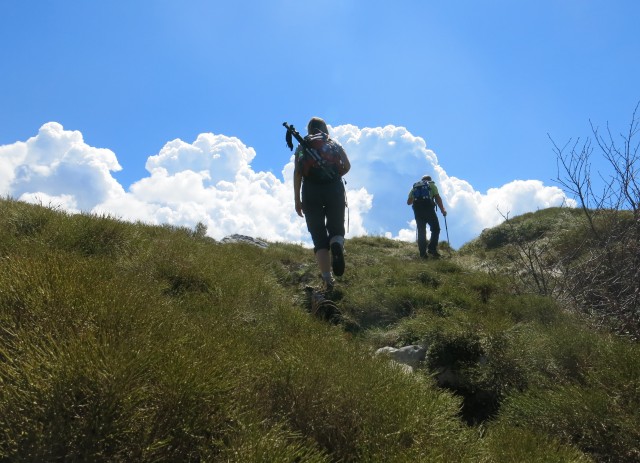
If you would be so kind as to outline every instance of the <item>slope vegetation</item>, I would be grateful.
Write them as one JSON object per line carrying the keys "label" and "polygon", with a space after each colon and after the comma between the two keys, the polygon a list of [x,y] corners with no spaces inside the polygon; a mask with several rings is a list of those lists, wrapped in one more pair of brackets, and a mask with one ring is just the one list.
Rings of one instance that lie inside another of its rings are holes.
{"label": "slope vegetation", "polygon": [[[131,224],[108,217],[76,215],[6,199],[0,202],[0,461],[211,461],[388,462],[639,461],[640,353],[636,344],[597,330],[564,309],[551,297],[514,291],[512,281],[477,264],[485,259],[480,253],[444,251],[448,258],[429,261],[418,260],[415,245],[374,237],[347,240],[347,269],[331,297],[343,314],[340,323],[328,323],[310,314],[307,286],[319,281],[311,251],[292,244],[270,243],[266,249],[242,243],[223,244],[206,237],[203,230]],[[415,344],[428,348],[426,357],[411,375],[373,351],[382,346],[400,347]]]}

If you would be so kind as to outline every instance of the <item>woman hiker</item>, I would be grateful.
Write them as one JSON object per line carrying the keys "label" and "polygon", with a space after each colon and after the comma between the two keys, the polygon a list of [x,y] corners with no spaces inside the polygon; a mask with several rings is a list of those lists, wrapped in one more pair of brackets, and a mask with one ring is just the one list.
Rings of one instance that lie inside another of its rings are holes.
{"label": "woman hiker", "polygon": [[331,270],[337,276],[343,275],[345,269],[344,252],[346,193],[342,178],[350,169],[350,162],[344,149],[339,143],[329,137],[327,125],[323,119],[313,116],[307,126],[308,135],[304,139],[307,149],[300,144],[295,151],[294,189],[295,209],[299,217],[305,217],[307,227],[313,241],[315,257],[321,273],[325,290],[330,291],[335,283]]}

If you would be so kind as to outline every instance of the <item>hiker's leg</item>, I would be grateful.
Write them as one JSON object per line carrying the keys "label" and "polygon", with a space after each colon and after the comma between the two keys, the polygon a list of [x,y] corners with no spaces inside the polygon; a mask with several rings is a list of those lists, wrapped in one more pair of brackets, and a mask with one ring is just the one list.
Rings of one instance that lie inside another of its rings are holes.
{"label": "hiker's leg", "polygon": [[319,268],[323,275],[323,278],[328,272],[329,274],[331,270],[330,255],[328,249],[318,249],[315,253],[316,260]]}
{"label": "hiker's leg", "polygon": [[431,234],[428,248],[429,252],[436,253],[439,240],[440,228],[439,221],[437,216],[435,210],[432,211],[430,211],[427,217],[427,222],[429,226]]}
{"label": "hiker's leg", "polygon": [[425,217],[420,213],[416,211],[415,215],[417,231],[418,245],[419,253],[421,257],[425,257],[427,249],[426,228],[427,222]]}
{"label": "hiker's leg", "polygon": [[329,248],[329,238],[325,224],[325,212],[323,203],[323,199],[317,191],[316,185],[307,185],[303,182],[302,195],[303,210],[308,230],[311,236],[314,246],[314,252]]}
{"label": "hiker's leg", "polygon": [[330,239],[336,236],[344,237],[345,233],[345,209],[346,205],[345,200],[345,195],[344,184],[340,181],[326,186],[326,195],[325,200],[326,210],[326,227],[328,235]]}
{"label": "hiker's leg", "polygon": [[343,182],[337,182],[327,186],[326,207],[326,214],[327,220],[326,222],[327,232],[330,239],[331,263],[333,271],[336,276],[342,276],[345,270],[344,249],[344,239],[345,229],[344,225],[345,209],[345,192]]}
{"label": "hiker's leg", "polygon": [[331,263],[329,251],[329,239],[325,224],[325,214],[324,199],[315,185],[306,185],[303,182],[302,194],[303,210],[309,233],[310,232],[314,247],[314,252],[317,263],[326,287],[333,286],[333,277],[331,274]]}

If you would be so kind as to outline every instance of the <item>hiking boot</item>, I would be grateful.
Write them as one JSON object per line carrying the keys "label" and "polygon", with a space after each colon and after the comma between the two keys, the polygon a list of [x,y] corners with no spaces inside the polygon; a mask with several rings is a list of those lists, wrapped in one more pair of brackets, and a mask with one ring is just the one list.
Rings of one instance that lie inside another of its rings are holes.
{"label": "hiking boot", "polygon": [[322,288],[324,292],[332,292],[335,286],[335,279],[332,277],[328,279],[323,279],[323,288]]}
{"label": "hiking boot", "polygon": [[332,261],[332,265],[333,273],[337,276],[343,276],[345,268],[344,254],[342,245],[338,242],[333,242],[330,247],[331,251]]}
{"label": "hiking boot", "polygon": [[442,255],[438,253],[436,249],[435,251],[428,250],[428,255],[429,255],[435,258],[440,258],[441,256]]}

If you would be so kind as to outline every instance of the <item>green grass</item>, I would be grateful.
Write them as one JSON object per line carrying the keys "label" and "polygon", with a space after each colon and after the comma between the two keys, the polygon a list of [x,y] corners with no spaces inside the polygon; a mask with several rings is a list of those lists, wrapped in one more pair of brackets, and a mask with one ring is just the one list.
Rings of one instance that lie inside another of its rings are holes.
{"label": "green grass", "polygon": [[[274,242],[266,249],[244,244],[221,244],[187,228],[126,223],[110,217],[71,214],[6,199],[0,202],[0,462],[75,461],[400,462],[533,462],[639,461],[640,353],[636,345],[589,327],[547,297],[513,293],[507,281],[474,268],[481,255],[445,250],[446,260],[418,260],[416,245],[374,237],[346,240],[347,269],[333,297],[349,324],[330,325],[310,315],[304,288],[320,282],[311,250],[294,245]],[[371,353],[385,344],[398,347],[414,343],[429,346],[426,361],[411,375]],[[437,373],[445,369],[455,372],[456,383],[438,387]]]}

